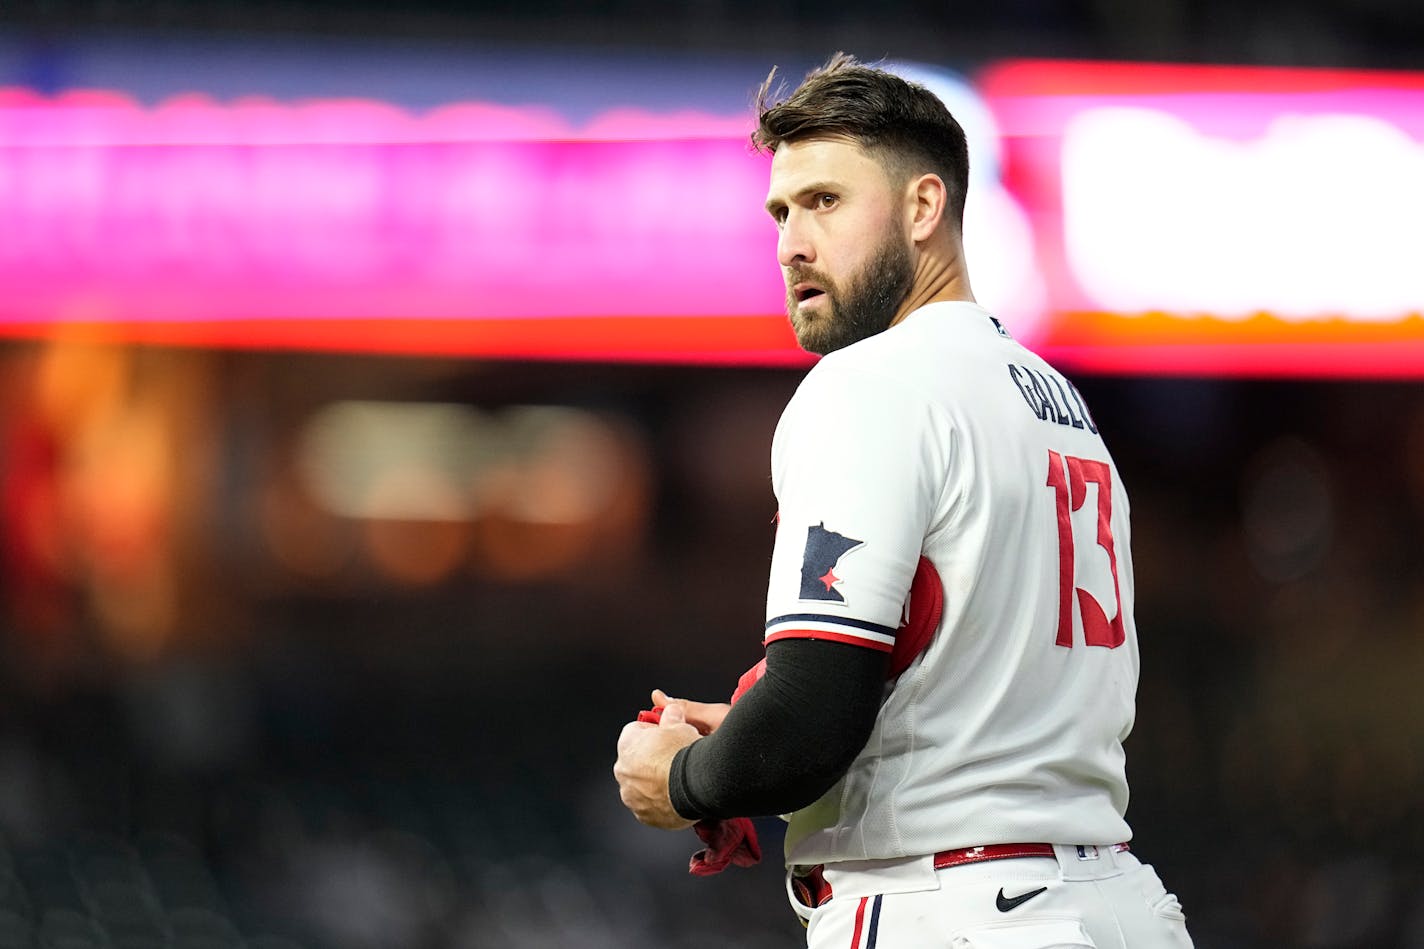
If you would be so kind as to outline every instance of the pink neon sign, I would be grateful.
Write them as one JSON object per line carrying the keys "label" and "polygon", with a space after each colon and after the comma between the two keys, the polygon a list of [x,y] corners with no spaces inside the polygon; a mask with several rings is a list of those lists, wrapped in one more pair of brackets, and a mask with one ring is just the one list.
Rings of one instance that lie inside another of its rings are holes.
{"label": "pink neon sign", "polygon": [[[148,110],[101,94],[51,102],[11,90],[0,99],[0,323],[15,324],[73,320],[117,322],[421,318],[464,319],[554,317],[757,316],[780,322],[782,287],[774,256],[774,232],[760,210],[767,168],[727,122],[689,114],[647,124],[638,114],[613,113],[578,131],[541,112],[461,105],[419,119],[378,103],[318,103],[291,107],[255,102],[227,108],[194,98]],[[675,139],[627,140],[641,127],[644,135],[682,133]]]}
{"label": "pink neon sign", "polygon": [[[64,323],[110,330],[108,338],[210,346],[290,347],[493,356],[775,363],[806,362],[785,325],[772,229],[760,210],[768,166],[745,145],[749,118],[613,110],[577,127],[550,109],[463,103],[418,114],[379,101],[219,102],[194,94],[146,108],[115,92],[46,96],[0,88],[0,336],[48,336]],[[970,197],[970,256],[986,303],[1018,318],[1014,330],[1069,366],[1133,372],[1424,375],[1424,293],[1417,222],[1424,211],[1424,75],[1128,64],[1019,62],[997,66],[980,78],[1003,146],[1003,178]],[[1012,315],[995,300],[994,273],[1008,280],[999,298],[1030,301]],[[995,248],[1018,248],[1010,266],[993,267]],[[1314,200],[1316,179],[1333,181],[1332,200]]]}

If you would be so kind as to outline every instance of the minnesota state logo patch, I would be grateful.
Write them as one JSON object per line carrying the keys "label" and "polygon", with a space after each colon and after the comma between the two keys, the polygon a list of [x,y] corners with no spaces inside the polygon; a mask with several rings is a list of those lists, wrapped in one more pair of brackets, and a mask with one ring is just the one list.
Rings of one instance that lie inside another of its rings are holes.
{"label": "minnesota state logo patch", "polygon": [[801,572],[800,600],[845,602],[845,598],[836,587],[843,579],[834,572],[842,556],[862,545],[863,541],[846,536],[826,528],[823,523],[808,528]]}

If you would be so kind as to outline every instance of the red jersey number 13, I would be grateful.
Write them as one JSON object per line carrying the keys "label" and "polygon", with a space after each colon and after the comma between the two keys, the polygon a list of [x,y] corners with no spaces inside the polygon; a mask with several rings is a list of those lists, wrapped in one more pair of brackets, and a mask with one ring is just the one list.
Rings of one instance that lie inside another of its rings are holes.
{"label": "red jersey number 13", "polygon": [[[1111,531],[1112,497],[1111,470],[1108,463],[1061,455],[1050,450],[1047,483],[1055,492],[1059,547],[1059,605],[1056,644],[1070,649],[1074,644],[1074,603],[1076,599],[1086,645],[1116,648],[1125,641],[1116,555]],[[1106,552],[1106,563],[1110,572],[1115,610],[1114,618],[1109,620],[1101,604],[1089,591],[1077,586],[1080,568],[1087,577],[1090,570],[1101,570],[1102,557],[1094,552],[1085,552],[1081,568],[1076,555],[1072,513],[1083,508],[1089,483],[1096,484],[1097,510],[1095,544]]]}

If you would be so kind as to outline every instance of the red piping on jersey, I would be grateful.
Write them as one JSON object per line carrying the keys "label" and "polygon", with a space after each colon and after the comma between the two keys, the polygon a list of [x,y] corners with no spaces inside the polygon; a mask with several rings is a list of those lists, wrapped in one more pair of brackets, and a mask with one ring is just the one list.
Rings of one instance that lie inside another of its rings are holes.
{"label": "red piping on jersey", "polygon": [[860,943],[865,911],[869,897],[862,897],[856,910],[854,926],[850,949],[858,949]]}

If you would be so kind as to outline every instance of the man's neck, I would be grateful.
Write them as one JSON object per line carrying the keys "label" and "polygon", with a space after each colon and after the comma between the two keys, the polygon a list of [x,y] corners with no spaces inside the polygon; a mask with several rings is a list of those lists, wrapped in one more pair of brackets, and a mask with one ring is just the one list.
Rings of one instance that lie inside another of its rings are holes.
{"label": "man's neck", "polygon": [[910,290],[901,304],[891,325],[898,324],[912,312],[931,303],[942,302],[976,302],[972,292],[961,246],[957,240],[952,245],[921,253],[917,262],[915,275]]}

